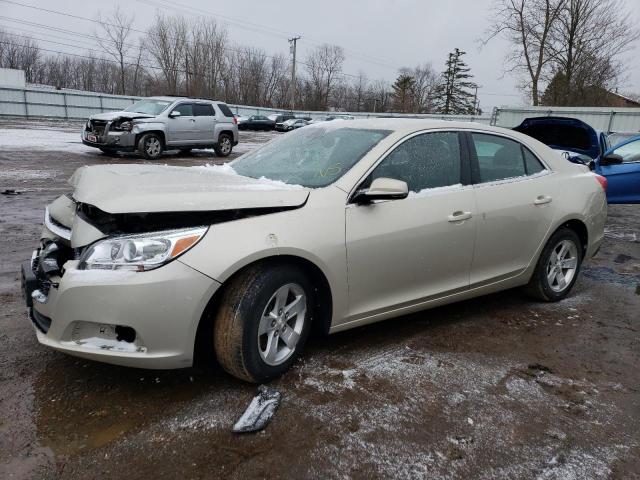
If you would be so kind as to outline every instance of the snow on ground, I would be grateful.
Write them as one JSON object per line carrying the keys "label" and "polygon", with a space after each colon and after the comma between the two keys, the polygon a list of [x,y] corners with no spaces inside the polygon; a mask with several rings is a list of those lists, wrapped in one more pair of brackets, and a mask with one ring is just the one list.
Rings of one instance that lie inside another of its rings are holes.
{"label": "snow on ground", "polygon": [[0,124],[0,150],[12,150],[23,149],[57,151],[74,152],[95,152],[96,149],[88,147],[82,144],[80,136],[81,134],[81,127],[76,131],[61,130],[53,125],[49,126],[43,125],[26,126],[22,128],[7,128]]}
{"label": "snow on ground", "polygon": [[[52,120],[48,121],[18,122],[0,121],[0,150],[20,150],[24,149],[73,152],[101,153],[95,148],[83,145],[81,139],[82,124],[63,122],[58,123]],[[239,143],[233,150],[234,155],[240,155],[250,151],[282,134],[274,132],[240,132]],[[209,150],[195,150],[195,152],[205,152]]]}

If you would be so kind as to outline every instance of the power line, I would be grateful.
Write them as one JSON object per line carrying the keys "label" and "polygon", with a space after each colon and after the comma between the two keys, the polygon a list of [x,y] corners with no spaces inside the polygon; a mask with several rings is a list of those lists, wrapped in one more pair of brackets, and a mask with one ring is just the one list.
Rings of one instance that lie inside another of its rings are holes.
{"label": "power line", "polygon": [[[0,2],[7,3],[33,9],[77,19],[87,21],[101,25],[106,25],[115,27],[119,27],[118,25],[81,16],[53,10],[26,4],[12,0],[0,0]],[[147,36],[147,32],[131,27],[130,30]],[[340,72],[339,75],[354,78],[358,78],[358,75],[356,75]],[[265,57],[270,58],[276,58],[274,55],[264,54]],[[298,63],[308,67],[310,66],[307,62],[299,62]],[[224,47],[230,51],[239,51],[239,50],[228,47]]]}

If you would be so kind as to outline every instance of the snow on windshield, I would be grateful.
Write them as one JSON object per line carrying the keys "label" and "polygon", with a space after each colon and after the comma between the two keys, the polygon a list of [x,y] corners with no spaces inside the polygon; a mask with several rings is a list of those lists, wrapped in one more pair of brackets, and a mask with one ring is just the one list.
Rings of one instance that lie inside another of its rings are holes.
{"label": "snow on windshield", "polygon": [[385,137],[390,134],[391,130],[351,128],[345,127],[341,124],[325,125],[324,124],[297,130],[267,144],[263,147],[240,158],[232,163],[233,169],[240,175],[259,179],[264,178],[289,184],[297,184],[309,187],[321,187],[331,184],[339,178]]}

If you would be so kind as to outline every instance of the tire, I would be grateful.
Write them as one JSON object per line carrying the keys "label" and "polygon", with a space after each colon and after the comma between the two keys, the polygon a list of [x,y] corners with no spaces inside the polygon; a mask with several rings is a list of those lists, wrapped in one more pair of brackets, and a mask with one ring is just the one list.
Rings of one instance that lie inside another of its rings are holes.
{"label": "tire", "polygon": [[[245,381],[256,383],[265,382],[280,376],[288,370],[302,350],[309,334],[313,316],[312,304],[314,306],[313,288],[305,274],[299,268],[290,265],[278,266],[259,266],[251,267],[231,281],[223,293],[219,310],[214,320],[213,337],[215,354],[220,365],[230,374]],[[298,313],[285,318],[287,306]],[[285,308],[278,307],[278,301],[284,302]]]}
{"label": "tire", "polygon": [[138,145],[138,151],[145,159],[152,160],[156,160],[162,155],[164,147],[162,138],[158,134],[152,133],[147,133],[142,136],[139,140]]}
{"label": "tire", "polygon": [[217,145],[214,148],[216,155],[220,157],[228,157],[231,153],[233,149],[233,143],[231,137],[227,134],[223,133],[219,136]]}
{"label": "tire", "polygon": [[531,297],[547,302],[556,302],[563,299],[568,295],[576,281],[581,267],[583,253],[580,239],[574,231],[563,226],[553,234],[543,249],[531,279],[525,290]]}

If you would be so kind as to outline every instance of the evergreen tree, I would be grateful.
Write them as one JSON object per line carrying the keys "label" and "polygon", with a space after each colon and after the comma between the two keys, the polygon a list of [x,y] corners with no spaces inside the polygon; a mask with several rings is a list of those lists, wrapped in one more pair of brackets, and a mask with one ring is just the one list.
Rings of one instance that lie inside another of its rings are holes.
{"label": "evergreen tree", "polygon": [[470,69],[461,57],[467,53],[456,48],[454,52],[450,53],[446,62],[446,69],[442,74],[442,80],[435,90],[435,97],[434,104],[437,112],[444,114],[464,114],[471,115],[476,114],[475,95],[473,91],[478,86],[469,80],[474,76],[470,73]]}
{"label": "evergreen tree", "polygon": [[415,81],[413,77],[402,72],[392,86],[393,92],[394,109],[399,112],[406,113],[411,111],[411,100]]}

